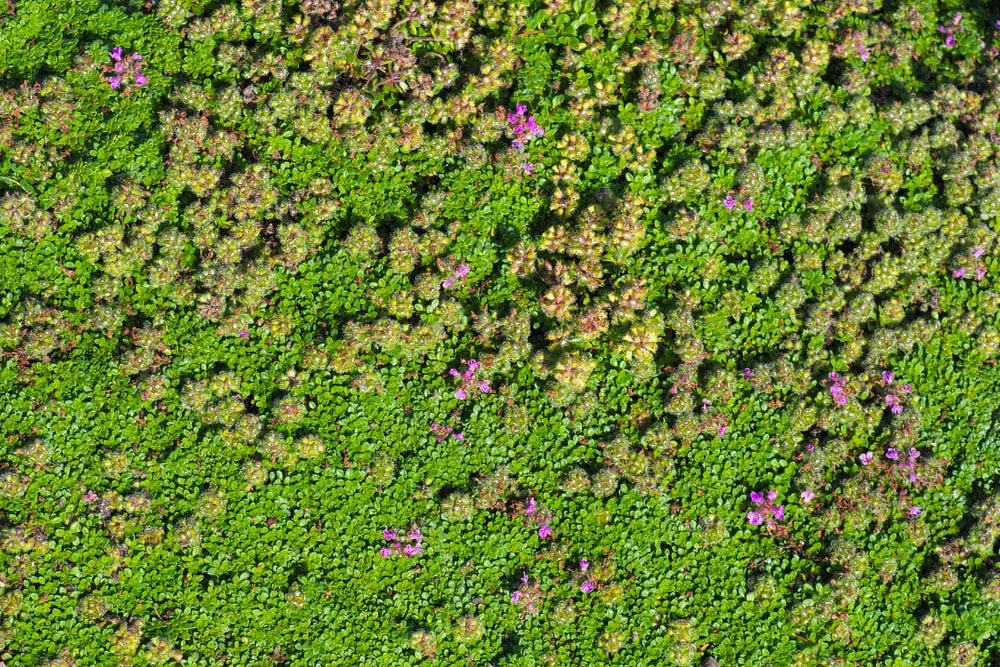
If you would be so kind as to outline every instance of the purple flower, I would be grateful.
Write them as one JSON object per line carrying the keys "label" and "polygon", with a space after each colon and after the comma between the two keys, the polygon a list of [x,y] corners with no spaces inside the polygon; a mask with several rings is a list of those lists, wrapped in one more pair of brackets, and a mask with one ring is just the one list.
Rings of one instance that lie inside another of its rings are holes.
{"label": "purple flower", "polygon": [[469,370],[473,372],[473,373],[477,371],[480,367],[480,363],[475,359],[469,360],[467,365]]}
{"label": "purple flower", "polygon": [[953,34],[948,34],[945,39],[945,45],[948,47],[954,47],[956,43],[956,40]]}
{"label": "purple flower", "polygon": [[83,500],[88,504],[93,502],[98,499],[98,495],[94,492],[92,490],[88,490],[83,496]]}
{"label": "purple flower", "polygon": [[731,194],[726,196],[723,203],[725,207],[729,210],[731,210],[735,207],[736,203],[735,199],[734,199]]}
{"label": "purple flower", "polygon": [[886,457],[891,460],[898,460],[899,456],[899,453],[897,449],[891,446],[886,452]]}
{"label": "purple flower", "polygon": [[459,264],[454,271],[454,275],[459,278],[464,278],[468,275],[470,271],[470,267],[463,264]]}
{"label": "purple flower", "polygon": [[524,147],[524,142],[518,139],[514,139],[511,144],[514,149],[518,151],[523,151]]}
{"label": "purple flower", "polygon": [[135,75],[135,82],[137,86],[145,85],[148,81],[146,75],[140,72]]}
{"label": "purple flower", "polygon": [[889,371],[882,371],[882,377],[883,381],[887,384],[892,384],[894,379],[894,374]]}
{"label": "purple flower", "polygon": [[455,440],[463,441],[464,439],[464,434],[463,432],[459,432],[452,435]]}
{"label": "purple flower", "polygon": [[116,73],[120,74],[124,73],[125,69],[125,63],[122,61],[117,61],[113,68]]}
{"label": "purple flower", "polygon": [[476,385],[480,392],[485,393],[490,393],[491,390],[489,381],[483,380]]}
{"label": "purple flower", "polygon": [[388,529],[384,529],[382,533],[385,540],[390,542],[396,540],[398,537],[397,533],[394,530],[386,528]]}
{"label": "purple flower", "polygon": [[762,492],[752,491],[750,495],[751,502],[755,504],[761,504],[764,500],[764,496]]}
{"label": "purple flower", "polygon": [[908,511],[909,517],[914,518],[920,516],[922,513],[922,509],[918,506],[911,506]]}
{"label": "purple flower", "polygon": [[815,494],[812,489],[808,488],[801,492],[800,497],[804,504],[808,504],[815,498]]}
{"label": "purple flower", "polygon": [[422,553],[422,547],[419,545],[407,544],[402,550],[404,555],[408,557],[412,557],[418,555]]}
{"label": "purple flower", "polygon": [[524,593],[518,590],[511,593],[511,599],[512,603],[517,603],[524,597]]}
{"label": "purple flower", "polygon": [[524,133],[525,127],[523,123],[517,123],[513,125],[512,130],[515,134],[520,135]]}
{"label": "purple flower", "polygon": [[862,61],[866,63],[869,58],[870,52],[864,46],[859,44],[858,47],[859,53]]}
{"label": "purple flower", "polygon": [[239,335],[241,338],[246,339],[250,336],[248,330],[243,329],[239,331]]}
{"label": "purple flower", "polygon": [[525,509],[525,514],[529,516],[534,515],[537,509],[537,505],[535,500],[533,497],[529,497],[528,502]]}
{"label": "purple flower", "polygon": [[959,267],[953,271],[953,278],[960,279],[964,278],[965,272],[964,267]]}
{"label": "purple flower", "polygon": [[585,572],[587,571],[589,567],[589,563],[587,559],[581,559],[579,566],[581,571]]}
{"label": "purple flower", "polygon": [[522,116],[526,113],[527,109],[526,105],[522,103],[518,103],[515,108],[515,112],[517,116]]}
{"label": "purple flower", "polygon": [[912,389],[911,385],[907,384],[903,384],[901,388],[904,393],[909,393],[913,390]]}
{"label": "purple flower", "polygon": [[772,512],[774,517],[780,520],[784,518],[784,505],[779,505],[774,507]]}
{"label": "purple flower", "polygon": [[908,456],[911,461],[914,461],[921,457],[921,453],[915,448],[910,448],[908,451]]}
{"label": "purple flower", "polygon": [[837,405],[842,407],[846,405],[847,403],[847,397],[843,395],[840,395],[836,397],[835,401]]}
{"label": "purple flower", "polygon": [[454,286],[455,282],[453,278],[448,278],[442,282],[442,286],[446,289],[450,289]]}
{"label": "purple flower", "polygon": [[902,405],[897,403],[891,407],[891,411],[892,413],[897,415],[902,413],[903,411],[903,407]]}
{"label": "purple flower", "polygon": [[466,391],[462,388],[458,388],[455,392],[455,398],[459,400],[464,400],[468,397]]}
{"label": "purple flower", "polygon": [[379,550],[379,554],[384,558],[388,558],[392,553],[392,550],[388,547],[384,547]]}
{"label": "purple flower", "polygon": [[874,457],[873,453],[869,451],[864,453],[859,456],[859,459],[862,465],[866,466],[870,464]]}
{"label": "purple flower", "polygon": [[539,538],[544,540],[553,536],[554,532],[548,524],[546,519],[546,521],[541,522],[540,528],[538,530],[538,534]]}
{"label": "purple flower", "polygon": [[895,404],[896,398],[893,394],[887,394],[885,397],[885,402],[887,406],[892,406]]}
{"label": "purple flower", "polygon": [[777,497],[777,492],[774,490],[770,490],[767,496],[768,500],[773,502]]}
{"label": "purple flower", "polygon": [[976,273],[976,279],[977,281],[981,281],[986,274],[987,270],[982,267],[978,267]]}
{"label": "purple flower", "polygon": [[749,212],[753,210],[753,201],[752,199],[748,199],[743,202],[743,206],[745,210]]}
{"label": "purple flower", "polygon": [[595,587],[594,583],[590,580],[587,580],[582,583],[580,587],[581,592],[585,593],[589,593],[593,591]]}
{"label": "purple flower", "polygon": [[[449,373],[452,377],[456,378],[460,377],[460,373],[457,369],[453,368],[449,369]],[[436,425],[432,425],[432,428],[437,425],[435,424]]]}
{"label": "purple flower", "polygon": [[411,528],[411,529],[408,535],[409,539],[419,543],[422,541],[422,535],[420,530],[415,526]]}
{"label": "purple flower", "polygon": [[723,425],[722,425],[718,427],[718,435],[720,436],[724,436],[726,435],[727,427]]}
{"label": "purple flower", "polygon": [[138,52],[134,52],[130,58],[134,61],[143,61],[142,57]]}
{"label": "purple flower", "polygon": [[742,374],[743,379],[750,379],[754,376],[754,372],[749,368],[745,368]]}
{"label": "purple flower", "polygon": [[976,259],[977,258],[981,257],[985,252],[983,248],[976,246],[973,251],[973,255]]}
{"label": "purple flower", "polygon": [[111,50],[110,55],[112,59],[116,61],[120,61],[122,57],[123,51],[122,47],[116,47]]}
{"label": "purple flower", "polygon": [[759,512],[755,511],[750,511],[747,515],[748,522],[752,525],[760,525],[762,522],[762,516]]}
{"label": "purple flower", "polygon": [[112,89],[118,89],[121,84],[121,78],[116,76],[111,76],[113,77],[109,77],[108,81]]}
{"label": "purple flower", "polygon": [[533,172],[534,168],[535,168],[533,164],[529,163],[525,162],[527,163],[522,163],[521,166],[525,173],[529,175]]}

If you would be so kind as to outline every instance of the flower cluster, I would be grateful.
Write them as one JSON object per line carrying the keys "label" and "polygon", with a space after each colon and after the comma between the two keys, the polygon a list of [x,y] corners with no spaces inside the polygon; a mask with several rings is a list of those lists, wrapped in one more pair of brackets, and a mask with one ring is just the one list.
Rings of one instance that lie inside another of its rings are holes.
{"label": "flower cluster", "polygon": [[893,461],[897,462],[897,466],[901,469],[908,470],[908,478],[911,483],[917,482],[919,478],[915,471],[916,462],[921,456],[920,452],[915,448],[910,448],[905,457],[901,457],[901,453],[897,448],[891,447],[886,450],[886,458]]}
{"label": "flower cluster", "polygon": [[526,505],[524,511],[525,516],[534,517],[539,526],[538,531],[539,538],[543,540],[550,538],[554,536],[554,532],[548,523],[552,520],[552,515],[547,515],[543,518],[537,514],[538,507],[534,497],[529,497]]}
{"label": "flower cluster", "polygon": [[381,548],[379,552],[382,557],[386,558],[394,554],[401,554],[407,557],[412,557],[422,553],[422,536],[420,530],[414,525],[405,537],[408,543],[403,545],[403,539],[395,529],[384,529],[382,533],[385,540],[392,544]]}
{"label": "flower cluster", "polygon": [[[733,210],[736,206],[737,203],[734,197],[729,193],[724,200],[723,203],[727,210]],[[742,202],[743,207],[747,212],[752,211],[754,206],[752,198],[748,198]]]}
{"label": "flower cluster", "polygon": [[774,489],[767,492],[766,500],[763,492],[753,491],[750,494],[751,501],[757,508],[747,513],[748,522],[752,525],[759,525],[766,520],[768,528],[773,528],[775,520],[782,520],[784,517],[784,505],[773,505],[778,495]]}
{"label": "flower cluster", "polygon": [[845,406],[847,402],[847,396],[844,392],[844,384],[847,380],[834,371],[834,372],[829,373],[828,377],[831,382],[829,390],[836,404],[841,407]]}
{"label": "flower cluster", "polygon": [[453,272],[452,276],[442,282],[442,287],[449,289],[453,287],[457,280],[464,280],[470,271],[470,267],[461,263]]}
{"label": "flower cluster", "polygon": [[136,85],[141,86],[146,84],[149,81],[145,74],[141,72],[141,68],[146,64],[139,53],[133,53],[128,60],[123,60],[123,49],[120,47],[115,47],[110,53],[111,59],[116,62],[113,67],[115,74],[108,77],[108,82],[112,89],[120,88],[125,78],[126,73],[132,76]]}
{"label": "flower cluster", "polygon": [[[523,151],[526,142],[532,138],[543,136],[545,132],[543,128],[539,126],[533,116],[524,117],[527,110],[526,105],[520,103],[516,105],[515,113],[508,113],[507,120],[511,130],[515,136],[511,144],[514,149],[518,151]],[[526,169],[529,174],[531,169]]]}
{"label": "flower cluster", "polygon": [[491,388],[488,380],[475,380],[476,371],[481,367],[477,360],[473,359],[467,363],[467,369],[463,372],[459,372],[458,369],[453,368],[449,370],[449,374],[453,377],[461,381],[461,386],[455,392],[456,399],[463,400],[469,397],[470,391],[474,388],[483,393],[491,393]]}
{"label": "flower cluster", "polygon": [[453,427],[449,425],[445,427],[436,423],[431,423],[430,430],[437,435],[437,442],[441,442],[447,438],[450,434],[455,440],[464,441],[464,432],[453,432]]}
{"label": "flower cluster", "polygon": [[961,32],[963,29],[960,23],[962,19],[962,13],[956,13],[952,20],[952,26],[942,26],[939,28],[939,32],[946,35],[945,40],[945,45],[950,48],[956,46],[955,32]]}
{"label": "flower cluster", "polygon": [[[584,593],[591,593],[595,588],[595,584],[593,580],[587,577],[580,586],[580,591]],[[589,567],[589,563],[587,559],[581,559],[579,565],[581,573],[586,573]]]}
{"label": "flower cluster", "polygon": [[521,579],[521,586],[516,590],[511,593],[511,602],[520,606],[526,611],[533,615],[538,613],[538,608],[543,596],[542,589],[537,581],[529,585],[529,577],[525,571]]}
{"label": "flower cluster", "polygon": [[[970,255],[976,264],[975,275],[975,279],[980,282],[985,276],[987,272],[984,263],[979,259],[985,254],[985,250],[980,247],[976,247]],[[956,279],[963,279],[967,277],[965,266],[960,266],[953,271],[952,276]]]}

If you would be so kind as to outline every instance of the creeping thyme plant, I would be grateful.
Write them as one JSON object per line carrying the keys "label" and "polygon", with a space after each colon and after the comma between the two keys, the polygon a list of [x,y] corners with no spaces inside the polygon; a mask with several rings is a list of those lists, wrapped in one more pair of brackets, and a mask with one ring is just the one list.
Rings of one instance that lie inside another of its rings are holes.
{"label": "creeping thyme plant", "polygon": [[1000,665],[1000,437],[1000,9],[985,0],[617,0],[148,0],[15,0],[0,4],[0,666],[124,665]]}

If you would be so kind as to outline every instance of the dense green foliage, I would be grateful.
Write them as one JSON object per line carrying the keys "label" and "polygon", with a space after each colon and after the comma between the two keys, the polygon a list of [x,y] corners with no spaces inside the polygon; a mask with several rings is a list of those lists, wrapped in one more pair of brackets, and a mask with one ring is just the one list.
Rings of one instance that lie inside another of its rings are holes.
{"label": "dense green foliage", "polygon": [[1000,665],[1000,577],[994,568],[1000,525],[999,235],[1000,9],[938,0],[716,1],[230,0],[12,0],[0,31],[0,665],[696,665]]}

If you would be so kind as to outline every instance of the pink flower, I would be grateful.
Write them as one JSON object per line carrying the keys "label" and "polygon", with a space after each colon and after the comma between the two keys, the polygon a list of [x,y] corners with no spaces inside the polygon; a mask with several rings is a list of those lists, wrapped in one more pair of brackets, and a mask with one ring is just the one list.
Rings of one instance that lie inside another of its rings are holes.
{"label": "pink flower", "polygon": [[901,388],[904,393],[909,393],[913,390],[910,384],[903,384]]}
{"label": "pink flower", "polygon": [[515,108],[516,115],[521,116],[525,114],[527,109],[526,105],[522,103],[518,103]]}
{"label": "pink flower", "polygon": [[908,451],[908,456],[911,461],[915,461],[920,458],[921,454],[916,448],[910,448]]}
{"label": "pink flower", "polygon": [[835,401],[838,406],[842,407],[846,405],[847,403],[847,397],[843,395],[840,395],[836,397]]}
{"label": "pink flower", "polygon": [[978,258],[982,256],[985,252],[986,251],[982,248],[978,246],[974,248],[973,253],[973,257]]}
{"label": "pink flower", "polygon": [[411,528],[411,529],[408,535],[409,539],[419,543],[422,541],[422,535],[420,530],[415,526]]}
{"label": "pink flower", "polygon": [[108,81],[112,89],[118,89],[121,84],[121,78],[116,76],[111,76],[113,77],[109,77]]}
{"label": "pink flower", "polygon": [[759,512],[755,511],[750,511],[747,515],[748,522],[752,525],[760,525],[762,522],[762,516]]}
{"label": "pink flower", "polygon": [[390,542],[399,538],[395,530],[385,528],[382,533],[385,540]]}
{"label": "pink flower", "polygon": [[143,60],[141,55],[137,52],[136,52],[132,54],[131,59],[134,61],[141,61]]}
{"label": "pink flower", "polygon": [[512,603],[517,603],[524,597],[524,593],[520,590],[511,592],[511,599]]}
{"label": "pink flower", "polygon": [[408,557],[412,557],[418,555],[422,553],[422,547],[419,545],[407,544],[403,549],[403,554]]}
{"label": "pink flower", "polygon": [[859,53],[862,61],[866,63],[869,58],[870,52],[864,46],[859,44],[858,47]]}
{"label": "pink flower", "polygon": [[455,282],[453,278],[447,278],[449,279],[445,279],[442,283],[442,287],[446,289],[450,289],[454,286]]}
{"label": "pink flower", "polygon": [[897,415],[902,413],[903,411],[903,407],[902,405],[897,403],[891,407],[891,411],[892,413]]}
{"label": "pink flower", "polygon": [[718,435],[720,436],[724,436],[726,435],[727,427],[723,425],[722,425],[718,427]]}
{"label": "pink flower", "polygon": [[90,489],[83,495],[83,499],[87,504],[92,503],[98,499],[98,495]]}
{"label": "pink flower", "polygon": [[587,559],[582,559],[579,564],[580,570],[584,572],[588,571],[589,563]]}
{"label": "pink flower", "polygon": [[772,501],[776,500],[777,496],[777,492],[774,490],[770,490],[767,495],[767,497],[768,501]]}
{"label": "pink flower", "polygon": [[866,466],[870,464],[874,457],[873,453],[869,451],[864,453],[859,456],[859,459],[862,465]]}
{"label": "pink flower", "polygon": [[524,142],[518,139],[514,139],[511,144],[514,149],[518,151],[523,151],[524,147]]}
{"label": "pink flower", "polygon": [[731,195],[727,195],[723,202],[725,207],[729,210],[731,210],[735,207],[736,203],[735,199]]}
{"label": "pink flower", "polygon": [[808,504],[815,498],[815,494],[812,489],[807,489],[801,492],[800,497],[804,504]]}
{"label": "pink flower", "polygon": [[896,398],[893,394],[887,394],[885,397],[885,401],[886,405],[891,407],[895,404]]}
{"label": "pink flower", "polygon": [[581,592],[585,593],[589,593],[593,591],[595,587],[594,583],[590,580],[587,580],[582,583],[580,587]]}
{"label": "pink flower", "polygon": [[911,506],[908,511],[909,517],[914,518],[920,516],[922,513],[922,509],[917,506]]}
{"label": "pink flower", "polygon": [[521,166],[525,173],[530,175],[533,171],[535,167],[534,166],[533,164],[529,163],[525,162],[527,163],[522,163]]}
{"label": "pink flower", "polygon": [[489,381],[483,380],[476,385],[480,392],[485,393],[490,393],[491,389]]}
{"label": "pink flower", "polygon": [[964,267],[959,267],[953,271],[953,278],[960,279],[964,278],[965,272]]}
{"label": "pink flower", "polygon": [[122,61],[117,61],[113,67],[114,71],[118,74],[123,74],[125,70],[125,63]]}
{"label": "pink flower", "polygon": [[749,212],[753,210],[753,201],[752,199],[748,199],[743,202],[743,206],[745,210]]}
{"label": "pink flower", "polygon": [[122,57],[123,51],[122,47],[116,47],[111,50],[110,55],[112,59],[116,61],[120,61]]}
{"label": "pink flower", "polygon": [[544,540],[553,536],[554,532],[549,525],[547,521],[551,519],[551,517],[547,517],[543,522],[542,520],[540,527],[538,531],[539,538]]}
{"label": "pink flower", "polygon": [[458,388],[455,392],[455,398],[459,400],[465,400],[468,396],[466,392],[463,388]]}
{"label": "pink flower", "polygon": [[745,368],[742,374],[743,379],[750,379],[754,376],[754,372],[749,368]]}
{"label": "pink flower", "polygon": [[146,75],[140,72],[135,75],[135,82],[137,86],[145,85],[148,81]]}
{"label": "pink flower", "polygon": [[392,550],[388,547],[384,547],[379,550],[379,554],[384,558],[388,558],[392,553]]}
{"label": "pink flower", "polygon": [[239,334],[241,338],[246,339],[249,337],[249,333],[247,330],[243,329],[239,331]]}
{"label": "pink flower", "polygon": [[537,509],[537,505],[535,500],[533,497],[529,497],[528,502],[524,511],[525,515],[529,516],[534,515]]}
{"label": "pink flower", "polygon": [[954,35],[948,34],[945,39],[945,45],[950,48],[955,46],[956,42]]}
{"label": "pink flower", "polygon": [[886,457],[891,460],[898,460],[899,456],[899,451],[895,448],[889,448],[886,452]]}
{"label": "pink flower", "polygon": [[773,508],[772,513],[775,518],[780,520],[784,518],[784,505],[779,505]]}
{"label": "pink flower", "polygon": [[894,375],[891,371],[882,371],[882,377],[883,381],[887,384],[893,384]]}
{"label": "pink flower", "polygon": [[751,502],[755,504],[759,504],[764,501],[764,497],[763,493],[756,491],[751,491],[750,496]]}
{"label": "pink flower", "polygon": [[987,270],[983,267],[978,267],[976,273],[976,279],[977,281],[981,281],[985,276],[987,272]]}
{"label": "pink flower", "polygon": [[467,365],[469,370],[474,373],[481,367],[480,363],[475,359],[469,360]]}
{"label": "pink flower", "polygon": [[454,440],[464,441],[464,434],[463,432],[458,432],[453,435]]}

